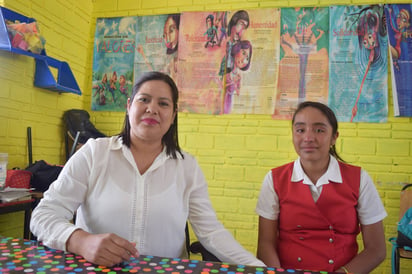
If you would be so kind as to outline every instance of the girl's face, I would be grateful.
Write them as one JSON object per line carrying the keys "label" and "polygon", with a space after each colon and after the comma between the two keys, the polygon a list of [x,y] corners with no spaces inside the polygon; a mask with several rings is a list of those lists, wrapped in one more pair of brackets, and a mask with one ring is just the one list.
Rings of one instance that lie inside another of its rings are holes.
{"label": "girl's face", "polygon": [[249,64],[250,56],[250,49],[241,49],[235,56],[235,65],[239,68],[243,68]]}
{"label": "girl's face", "polygon": [[178,41],[178,37],[179,31],[174,20],[170,17],[166,20],[164,27],[164,31],[163,36],[165,43],[166,47],[170,49],[174,49],[177,45]]}
{"label": "girl's face", "polygon": [[335,144],[338,134],[339,133],[333,134],[333,129],[326,116],[319,110],[313,107],[306,107],[296,114],[293,126],[293,142],[296,152],[300,156],[302,164],[306,162],[313,162],[328,161],[329,157],[329,150],[331,146]]}
{"label": "girl's face", "polygon": [[129,118],[129,122],[131,127],[130,132],[132,140],[136,138],[148,142],[161,142],[162,137],[166,134],[174,120],[176,113],[173,106],[172,91],[168,84],[160,80],[152,80],[144,83],[140,88],[137,94],[134,97],[132,102],[129,97],[127,104],[127,111]]}
{"label": "girl's face", "polygon": [[239,19],[236,24],[232,27],[231,32],[231,40],[234,41],[239,41],[242,35],[244,30],[248,27],[248,22],[246,21],[247,20]]}
{"label": "girl's face", "polygon": [[124,84],[126,81],[125,82],[125,77],[124,76],[120,76],[119,81],[120,84]]}

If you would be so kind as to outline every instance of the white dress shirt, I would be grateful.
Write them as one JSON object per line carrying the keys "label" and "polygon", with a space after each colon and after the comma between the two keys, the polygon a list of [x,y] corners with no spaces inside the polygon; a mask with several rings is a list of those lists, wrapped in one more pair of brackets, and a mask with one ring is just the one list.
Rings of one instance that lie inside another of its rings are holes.
{"label": "white dress shirt", "polygon": [[[361,169],[359,196],[358,201],[357,210],[360,224],[365,225],[372,224],[382,220],[387,216],[387,214],[377,191],[371,178],[365,170]],[[293,182],[301,182],[303,184],[309,185],[314,201],[316,202],[321,194],[323,186],[330,183],[342,183],[342,178],[338,162],[335,158],[331,156],[327,171],[319,178],[315,185],[304,172],[299,159],[295,160],[291,180]],[[279,201],[277,193],[275,192],[273,184],[272,171],[269,171],[265,177],[262,185],[256,209],[258,215],[271,220],[277,220],[279,213]]]}
{"label": "white dress shirt", "polygon": [[[185,230],[186,220],[190,221],[192,228],[200,242],[211,252],[224,262],[254,265],[265,265],[240,245],[218,220],[209,198],[205,178],[195,158],[184,152],[184,160],[178,153],[178,159],[167,156],[165,150],[156,158],[150,167],[144,174],[140,174],[130,149],[122,144],[121,138],[115,137],[91,139],[69,159],[58,178],[44,194],[44,197],[33,212],[30,226],[32,231],[45,245],[56,249],[65,250],[68,238],[78,227],[90,233],[114,233],[130,241],[135,243],[140,254],[169,257],[179,257],[185,254]],[[75,224],[69,223],[76,211],[77,215]]]}

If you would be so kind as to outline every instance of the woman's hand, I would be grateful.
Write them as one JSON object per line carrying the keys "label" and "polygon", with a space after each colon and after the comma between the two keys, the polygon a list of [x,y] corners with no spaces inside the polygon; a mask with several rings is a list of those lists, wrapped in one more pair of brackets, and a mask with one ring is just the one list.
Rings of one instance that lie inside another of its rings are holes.
{"label": "woman's hand", "polygon": [[75,230],[69,238],[66,244],[67,251],[81,255],[88,261],[98,265],[111,266],[128,260],[132,257],[138,257],[139,254],[134,244],[123,238],[112,233],[102,234],[91,234],[82,230]]}

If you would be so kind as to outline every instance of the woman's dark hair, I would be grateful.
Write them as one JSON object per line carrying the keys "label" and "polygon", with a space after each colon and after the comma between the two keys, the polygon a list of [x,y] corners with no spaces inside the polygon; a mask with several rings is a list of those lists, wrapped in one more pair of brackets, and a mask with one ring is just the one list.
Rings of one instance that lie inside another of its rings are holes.
{"label": "woman's dark hair", "polygon": [[[310,101],[306,101],[299,104],[293,115],[292,122],[292,126],[293,126],[295,119],[296,116],[299,112],[308,107],[312,107],[317,109],[323,113],[328,120],[330,124],[332,127],[332,134],[335,135],[338,131],[338,124],[337,119],[333,111],[328,106],[324,104],[319,102]],[[337,153],[335,144],[330,147],[329,152],[330,154],[339,160],[343,162],[345,162]]]}
{"label": "woman's dark hair", "polygon": [[[176,151],[183,157],[178,141],[178,89],[175,83],[172,78],[168,75],[164,73],[156,71],[152,71],[143,74],[136,82],[133,88],[132,93],[130,97],[130,102],[133,102],[134,98],[144,83],[150,81],[159,80],[165,82],[171,88],[173,104],[173,109],[176,113],[174,120],[168,131],[166,133],[162,138],[162,144],[166,146],[166,154],[172,156],[175,160],[177,157]],[[123,144],[130,148],[131,144],[130,133],[130,125],[128,112],[126,112],[123,128],[119,136],[122,137]]]}
{"label": "woman's dark hair", "polygon": [[230,20],[229,24],[228,25],[228,33],[229,37],[231,34],[231,30],[234,25],[236,25],[239,20],[244,20],[248,23],[247,24],[246,28],[248,28],[250,22],[249,20],[249,16],[246,10],[240,10],[233,14],[233,15]]}

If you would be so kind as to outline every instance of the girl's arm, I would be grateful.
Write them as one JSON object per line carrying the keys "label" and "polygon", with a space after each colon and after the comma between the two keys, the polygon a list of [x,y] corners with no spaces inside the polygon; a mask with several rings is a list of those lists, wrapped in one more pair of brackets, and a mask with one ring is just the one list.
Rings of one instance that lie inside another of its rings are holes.
{"label": "girl's arm", "polygon": [[276,250],[278,238],[278,220],[270,220],[259,216],[258,244],[257,251],[257,258],[261,260],[269,267],[281,267],[278,255]]}
{"label": "girl's arm", "polygon": [[[348,263],[344,266],[348,272],[360,274],[361,273],[369,273],[381,263],[386,257],[386,248],[384,232],[383,224],[382,220],[378,222],[373,224],[367,225],[361,225],[362,239],[363,239],[364,249]],[[344,269],[337,269],[341,272],[345,272]]]}

